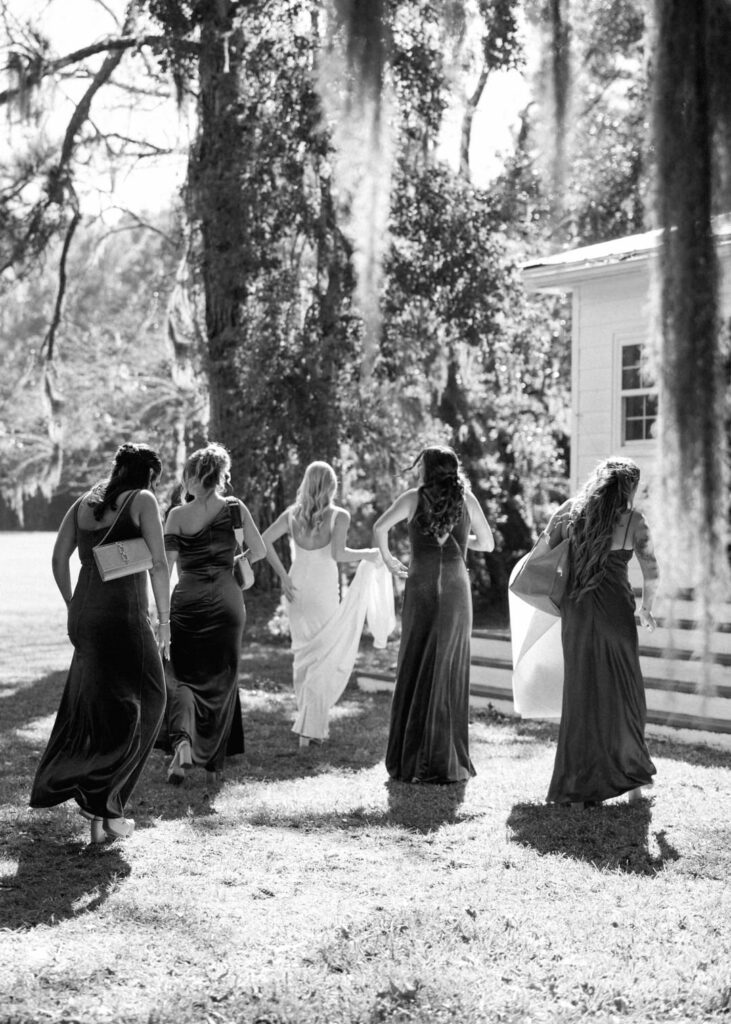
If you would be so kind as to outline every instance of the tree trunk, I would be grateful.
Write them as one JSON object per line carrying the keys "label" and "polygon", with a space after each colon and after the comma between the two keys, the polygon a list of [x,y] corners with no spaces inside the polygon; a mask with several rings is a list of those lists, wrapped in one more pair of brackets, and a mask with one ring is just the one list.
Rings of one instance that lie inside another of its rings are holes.
{"label": "tree trunk", "polygon": [[232,453],[234,489],[241,487],[240,468],[247,413],[241,402],[237,354],[243,343],[248,257],[247,206],[241,202],[240,171],[247,157],[246,137],[240,126],[239,117],[244,85],[243,42],[240,7],[229,0],[213,0],[200,7],[205,16],[201,29],[199,68],[199,122],[198,137],[191,156],[188,182],[194,217],[200,230],[201,277],[204,291],[207,358],[210,392],[210,436],[225,445]]}

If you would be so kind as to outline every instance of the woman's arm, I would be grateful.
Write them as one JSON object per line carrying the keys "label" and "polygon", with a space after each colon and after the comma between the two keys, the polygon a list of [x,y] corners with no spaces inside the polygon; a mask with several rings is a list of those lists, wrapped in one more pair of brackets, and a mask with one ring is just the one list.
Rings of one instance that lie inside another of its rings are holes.
{"label": "woman's arm", "polygon": [[267,549],[263,539],[248,509],[244,503],[239,501],[241,509],[245,546],[247,553],[247,557],[250,563],[258,561],[266,557],[267,553]]}
{"label": "woman's arm", "polygon": [[287,509],[261,535],[266,551],[265,557],[274,570],[280,580],[283,592],[288,601],[294,601],[296,588],[292,584],[291,578],[282,563],[273,545],[275,541],[289,533],[289,513]]}
{"label": "woman's arm", "polygon": [[652,606],[657,591],[659,579],[659,569],[648,524],[643,514],[638,512],[634,516],[635,522],[633,533],[633,544],[634,552],[639,561],[643,577],[643,585],[640,612],[640,623],[652,632],[657,627],[652,611]]}
{"label": "woman's arm", "polygon": [[[173,573],[173,569],[177,567],[178,557],[179,553],[177,549],[167,547],[166,550],[166,557],[171,585],[172,585]],[[179,571],[178,573],[178,579],[179,577]]]}
{"label": "woman's arm", "polygon": [[141,490],[134,500],[134,510],[139,516],[139,523],[142,535],[151,553],[153,565],[150,571],[151,584],[158,615],[158,644],[164,657],[169,659],[170,651],[170,577],[164,542],[163,528],[158,503],[151,491]]}
{"label": "woman's arm", "polygon": [[572,507],[572,500],[568,499],[557,509],[551,517],[543,532],[547,539],[550,548],[555,548],[564,538],[563,526]]}
{"label": "woman's arm", "polygon": [[468,547],[472,550],[491,552],[495,546],[493,534],[482,509],[475,496],[469,491],[465,491],[465,500],[471,523],[471,529],[475,532],[469,536]]}
{"label": "woman's arm", "polygon": [[[163,524],[164,536],[171,535],[176,536],[180,535],[178,516],[178,506],[169,510]],[[173,570],[177,564],[179,552],[177,548],[166,546],[165,550],[171,584],[172,586]]]}
{"label": "woman's arm", "polygon": [[400,578],[405,578],[409,575],[407,567],[391,554],[388,545],[388,533],[393,526],[405,519],[410,519],[416,510],[418,499],[418,489],[414,488],[403,493],[392,504],[377,520],[373,528],[373,536],[386,566],[392,574]]}
{"label": "woman's arm", "polygon": [[52,556],[52,570],[55,582],[66,604],[70,603],[72,596],[70,565],[70,558],[77,546],[76,525],[75,519],[77,506],[82,499],[80,497],[69,509],[65,515],[58,532],[54,545]]}
{"label": "woman's arm", "polygon": [[331,543],[331,552],[333,557],[337,562],[358,561],[365,560],[375,563],[381,557],[378,548],[354,549],[347,547],[347,534],[351,518],[349,513],[344,509],[339,509],[336,514],[332,530]]}

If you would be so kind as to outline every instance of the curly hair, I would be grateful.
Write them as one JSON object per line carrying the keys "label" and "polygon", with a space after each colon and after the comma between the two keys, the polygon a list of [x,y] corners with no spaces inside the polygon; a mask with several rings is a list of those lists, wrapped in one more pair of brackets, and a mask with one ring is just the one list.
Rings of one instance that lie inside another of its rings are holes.
{"label": "curly hair", "polygon": [[413,519],[415,527],[421,532],[439,538],[450,532],[462,516],[465,502],[465,481],[457,454],[448,446],[431,446],[426,448],[418,455],[411,468],[421,463],[423,474],[423,481],[419,488],[419,499],[416,512]]}
{"label": "curly hair", "polygon": [[198,480],[206,490],[223,492],[230,484],[231,459],[228,452],[221,444],[214,442],[209,442],[206,446],[193,452],[186,461],[183,474],[184,480]]}
{"label": "curly hair", "polygon": [[91,490],[88,502],[93,511],[94,518],[100,522],[108,508],[116,510],[116,500],[120,493],[130,490],[149,488],[152,477],[160,476],[162,469],[162,464],[159,454],[145,443],[123,443],[116,451],[109,480],[96,484]]}
{"label": "curly hair", "polygon": [[570,596],[577,598],[595,589],[604,578],[614,530],[621,515],[631,507],[631,501],[640,477],[640,469],[633,460],[621,457],[610,457],[597,465],[572,505],[569,517],[572,541],[572,569],[569,591]]}
{"label": "curly hair", "polygon": [[331,503],[337,488],[337,477],[332,467],[324,461],[314,461],[307,466],[301,483],[297,491],[295,502],[293,507],[295,520],[309,530],[319,529],[323,522],[326,511],[331,507]]}

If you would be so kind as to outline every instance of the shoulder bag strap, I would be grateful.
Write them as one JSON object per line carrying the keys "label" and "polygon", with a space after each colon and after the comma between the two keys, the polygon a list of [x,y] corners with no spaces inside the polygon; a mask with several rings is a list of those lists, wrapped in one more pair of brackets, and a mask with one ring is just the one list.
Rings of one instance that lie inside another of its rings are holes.
{"label": "shoulder bag strap", "polygon": [[228,506],[231,520],[232,521],[235,538],[237,543],[242,550],[244,549],[244,540],[243,525],[241,511],[241,507],[238,500],[235,496],[227,496],[225,500]]}
{"label": "shoulder bag strap", "polygon": [[119,509],[115,518],[106,533],[103,539],[95,546],[100,546],[106,543],[109,536],[116,525],[122,513],[134,497],[138,492],[138,490],[132,490],[127,496]]}

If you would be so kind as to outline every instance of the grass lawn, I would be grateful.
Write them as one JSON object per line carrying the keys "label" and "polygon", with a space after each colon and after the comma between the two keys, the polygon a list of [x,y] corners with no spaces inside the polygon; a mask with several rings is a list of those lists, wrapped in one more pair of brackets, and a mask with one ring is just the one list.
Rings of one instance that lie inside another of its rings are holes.
{"label": "grass lawn", "polygon": [[251,625],[240,672],[248,753],[230,760],[221,790],[207,794],[202,771],[178,789],[165,785],[165,757],[156,750],[131,801],[138,829],[131,839],[98,847],[87,846],[87,826],[68,805],[42,812],[26,808],[30,782],[57,706],[70,654],[60,602],[50,587],[48,535],[0,535],[4,582],[0,594],[0,838],[0,1021],[250,1024],[390,1022],[703,1021],[731,1019],[731,895],[727,881],[731,859],[731,792],[725,751],[655,738],[650,746],[659,771],[655,795],[634,808],[619,802],[581,813],[543,805],[555,745],[555,727],[476,714],[470,728],[471,752],[479,775],[464,788],[387,784],[383,762],[390,698],[349,687],[334,714],[329,743],[300,754],[289,730],[293,712],[288,650],[266,640],[266,599],[250,597]]}

